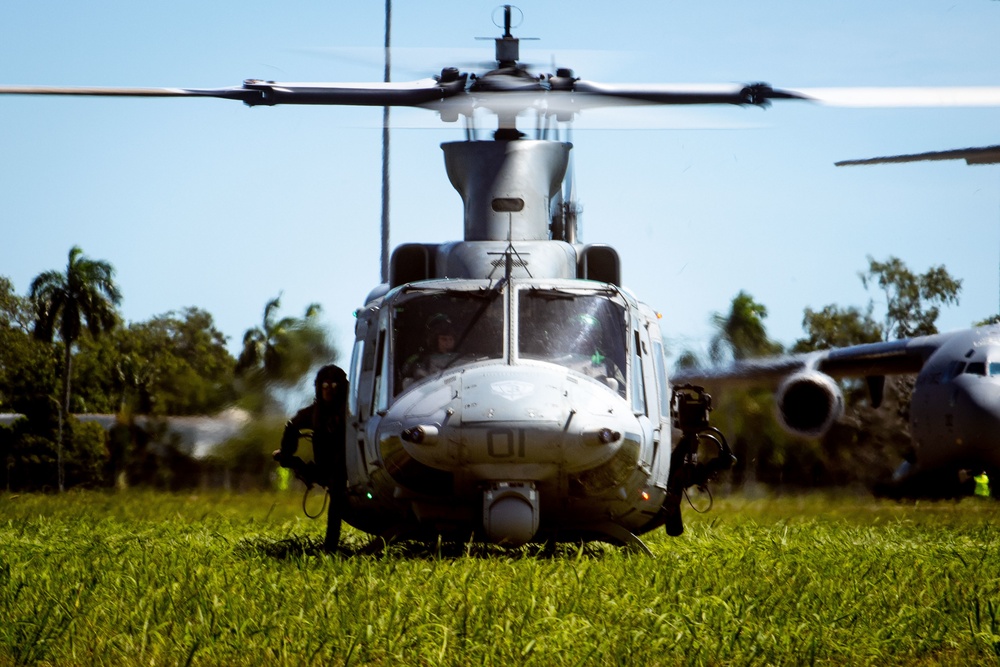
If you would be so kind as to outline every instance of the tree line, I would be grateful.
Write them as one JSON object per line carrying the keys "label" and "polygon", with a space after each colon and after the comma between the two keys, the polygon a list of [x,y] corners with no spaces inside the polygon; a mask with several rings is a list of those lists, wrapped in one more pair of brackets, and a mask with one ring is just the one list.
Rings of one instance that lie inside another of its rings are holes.
{"label": "tree line", "polygon": [[[271,468],[268,454],[279,437],[283,419],[279,397],[318,365],[335,360],[336,353],[318,319],[319,305],[310,305],[301,317],[280,316],[280,296],[265,304],[261,323],[245,330],[239,355],[234,358],[209,313],[194,306],[125,324],[118,309],[122,298],[111,263],[86,257],[78,246],[71,248],[65,269],[44,272],[33,280],[26,295],[18,295],[9,279],[0,275],[0,412],[22,416],[0,427],[0,460],[5,468],[0,488],[11,490],[146,484],[172,488],[199,483],[207,472],[242,475],[263,484]],[[730,438],[739,461],[728,482],[738,485],[748,482],[801,487],[870,483],[890,473],[909,449],[908,408],[912,379],[895,377],[888,382],[885,403],[878,411],[869,406],[863,382],[844,381],[846,413],[821,440],[804,440],[785,435],[773,418],[773,392],[766,390],[729,391],[717,397],[714,421]],[[786,351],[801,352],[935,333],[940,309],[957,303],[962,284],[941,266],[916,274],[895,256],[879,262],[869,256],[867,269],[857,274],[866,288],[879,296],[881,317],[875,318],[875,296],[864,306],[805,308],[802,337]],[[688,350],[679,355],[678,365],[718,363],[780,353],[787,349],[766,334],[767,308],[742,290],[734,297],[727,312],[713,314],[714,333],[705,359]],[[200,461],[166,428],[164,417],[213,414],[235,405],[253,415],[248,427],[218,452],[222,457]],[[72,416],[85,413],[114,414],[117,421],[109,433],[95,423],[82,423]]]}
{"label": "tree line", "polygon": [[[333,360],[336,354],[319,319],[319,306],[311,305],[302,317],[279,317],[280,297],[265,304],[263,322],[246,330],[239,356],[234,358],[210,313],[194,307],[168,312],[141,322],[123,323],[119,308],[122,298],[111,263],[86,257],[76,245],[69,252],[65,269],[41,272],[32,282],[26,295],[18,295],[10,279],[0,275],[0,412],[22,416],[0,426],[0,461],[4,465],[3,489],[64,489],[69,486],[108,486],[130,482],[172,487],[193,482],[200,464],[165,427],[166,416],[213,415],[228,407],[239,406],[259,418],[279,420],[277,393],[294,385],[315,365]],[[251,459],[258,473],[267,467],[266,443],[251,441],[230,455],[239,460]],[[109,434],[98,424],[80,422],[72,416],[87,413],[116,414],[116,423]]]}

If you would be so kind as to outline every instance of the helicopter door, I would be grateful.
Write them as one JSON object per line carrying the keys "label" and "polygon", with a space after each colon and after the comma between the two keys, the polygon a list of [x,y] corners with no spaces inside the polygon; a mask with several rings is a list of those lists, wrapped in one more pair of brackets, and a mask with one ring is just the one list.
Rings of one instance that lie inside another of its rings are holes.
{"label": "helicopter door", "polygon": [[631,359],[631,398],[633,413],[637,416],[642,415],[646,415],[647,409],[646,390],[644,378],[642,358],[640,351],[641,349],[641,343],[638,328],[633,329],[633,341]]}
{"label": "helicopter door", "polygon": [[361,354],[361,366],[357,383],[351,387],[352,394],[356,394],[356,410],[355,414],[359,422],[363,423],[371,416],[373,403],[378,329],[371,320],[359,322],[359,339],[363,340]]}
{"label": "helicopter door", "polygon": [[[659,426],[658,404],[656,398],[655,376],[647,342],[649,333],[636,322],[633,332],[632,369],[632,396],[633,412],[642,428],[643,434],[640,460],[646,472],[651,473],[654,460],[654,432]],[[640,320],[641,315],[633,319]]]}
{"label": "helicopter door", "polygon": [[376,363],[373,402],[374,413],[383,414],[388,408],[388,391],[389,379],[386,371],[388,367],[387,358],[386,331],[384,324],[379,327],[378,340],[376,351]]}
{"label": "helicopter door", "polygon": [[358,420],[358,390],[361,372],[364,343],[364,339],[359,339],[354,343],[348,376],[350,390],[348,396],[348,414],[354,420]]}
{"label": "helicopter door", "polygon": [[668,480],[670,463],[672,426],[670,420],[670,404],[671,400],[670,387],[666,374],[665,352],[661,341],[655,340],[652,345],[653,349],[652,357],[654,369],[659,412],[659,425],[654,434],[654,445],[655,449],[653,467],[654,484],[659,487],[665,489]]}
{"label": "helicopter door", "polygon": [[[367,470],[364,453],[364,442],[359,425],[364,422],[360,413],[359,396],[359,389],[361,384],[365,342],[363,337],[359,337],[354,344],[348,377],[349,381],[347,433],[346,444],[346,460],[349,479],[354,479],[351,472]],[[351,446],[352,441],[355,445]]]}

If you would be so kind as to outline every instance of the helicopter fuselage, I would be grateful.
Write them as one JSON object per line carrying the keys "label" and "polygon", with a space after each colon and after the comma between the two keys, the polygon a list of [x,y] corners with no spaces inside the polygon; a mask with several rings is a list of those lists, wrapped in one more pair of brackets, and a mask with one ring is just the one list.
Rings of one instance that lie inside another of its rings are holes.
{"label": "helicopter fuselage", "polygon": [[[667,489],[671,452],[669,397],[661,337],[654,313],[617,286],[585,280],[547,279],[453,280],[405,284],[378,298],[358,314],[358,335],[350,372],[352,384],[348,440],[349,523],[372,534],[480,536],[491,542],[518,544],[539,540],[602,537],[621,542],[658,525]],[[435,319],[448,325],[456,346],[448,353],[431,350],[438,332],[427,328]]]}
{"label": "helicopter fuselage", "polygon": [[442,535],[516,545],[539,540],[600,539],[642,547],[636,536],[664,523],[672,454],[671,394],[657,314],[621,287],[618,256],[610,246],[580,244],[559,192],[571,145],[554,141],[498,140],[444,143],[447,172],[465,202],[465,240],[439,244],[407,244],[397,248],[391,257],[389,282],[374,289],[357,313],[356,336],[349,373],[346,521],[364,531],[392,538],[404,535],[427,540]]}

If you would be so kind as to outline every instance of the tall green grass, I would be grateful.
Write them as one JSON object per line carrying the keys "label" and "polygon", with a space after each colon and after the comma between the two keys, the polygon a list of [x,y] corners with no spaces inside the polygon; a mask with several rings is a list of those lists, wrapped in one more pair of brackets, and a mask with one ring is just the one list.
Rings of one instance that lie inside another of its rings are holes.
{"label": "tall green grass", "polygon": [[[602,545],[563,545],[553,554],[465,545],[401,545],[376,556],[328,556],[319,550],[324,524],[303,517],[298,495],[128,494],[0,495],[0,664],[288,665],[369,664],[547,665],[940,664],[999,664],[1000,644],[1000,506],[988,501],[901,504],[861,498],[806,497],[719,501],[709,514],[686,513],[687,532],[674,540],[657,531],[646,539],[654,559]],[[347,551],[358,551],[366,541],[363,533],[345,532]]]}

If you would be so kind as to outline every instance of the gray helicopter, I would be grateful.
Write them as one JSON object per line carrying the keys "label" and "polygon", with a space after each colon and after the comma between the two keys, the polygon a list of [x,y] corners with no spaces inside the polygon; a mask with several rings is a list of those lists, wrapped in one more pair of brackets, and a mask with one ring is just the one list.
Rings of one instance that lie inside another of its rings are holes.
{"label": "gray helicopter", "polygon": [[[383,543],[399,539],[472,539],[508,545],[595,539],[646,551],[640,535],[663,525],[671,536],[684,531],[679,510],[686,489],[704,484],[734,460],[723,435],[709,425],[710,397],[697,387],[670,385],[657,314],[622,286],[619,255],[607,244],[583,244],[577,237],[577,206],[563,189],[572,143],[558,138],[558,127],[583,109],[622,105],[716,104],[766,106],[774,99],[803,99],[762,83],[714,86],[612,85],[582,80],[566,69],[536,75],[519,61],[519,40],[511,34],[511,6],[504,6],[503,35],[495,39],[496,67],[479,75],[448,67],[432,78],[405,83],[283,83],[248,78],[242,86],[216,89],[0,86],[0,94],[171,97],[207,97],[236,100],[249,106],[298,104],[420,107],[437,112],[444,121],[466,120],[466,129],[484,114],[497,119],[491,140],[468,139],[442,144],[448,177],[464,201],[464,236],[459,242],[403,244],[392,253],[385,282],[374,288],[357,311],[356,336],[348,372],[346,479],[331,482],[330,494],[345,494],[328,515],[328,534],[338,534],[342,519]],[[518,119],[534,118],[534,139],[518,129]]]}
{"label": "gray helicopter", "polygon": [[620,258],[611,246],[578,241],[575,203],[561,192],[572,144],[547,138],[528,139],[516,126],[516,118],[530,108],[543,122],[568,119],[580,108],[638,100],[663,104],[766,104],[769,99],[794,97],[760,84],[706,93],[654,87],[615,88],[581,81],[566,70],[537,77],[518,64],[518,40],[510,34],[510,7],[505,8],[505,34],[496,40],[497,68],[478,77],[444,70],[438,84],[465,91],[419,105],[467,117],[483,107],[496,115],[499,123],[492,140],[442,144],[448,177],[464,201],[464,240],[441,244],[405,244],[392,252],[388,282],[375,288],[359,311],[349,377],[346,522],[387,541],[407,537],[430,540],[439,535],[513,545],[532,542],[599,539],[645,551],[639,535],[663,525],[671,535],[681,534],[680,504],[686,487],[699,486],[734,460],[723,435],[709,425],[710,397],[696,387],[673,388],[667,378],[663,343],[656,314],[621,286]]}

